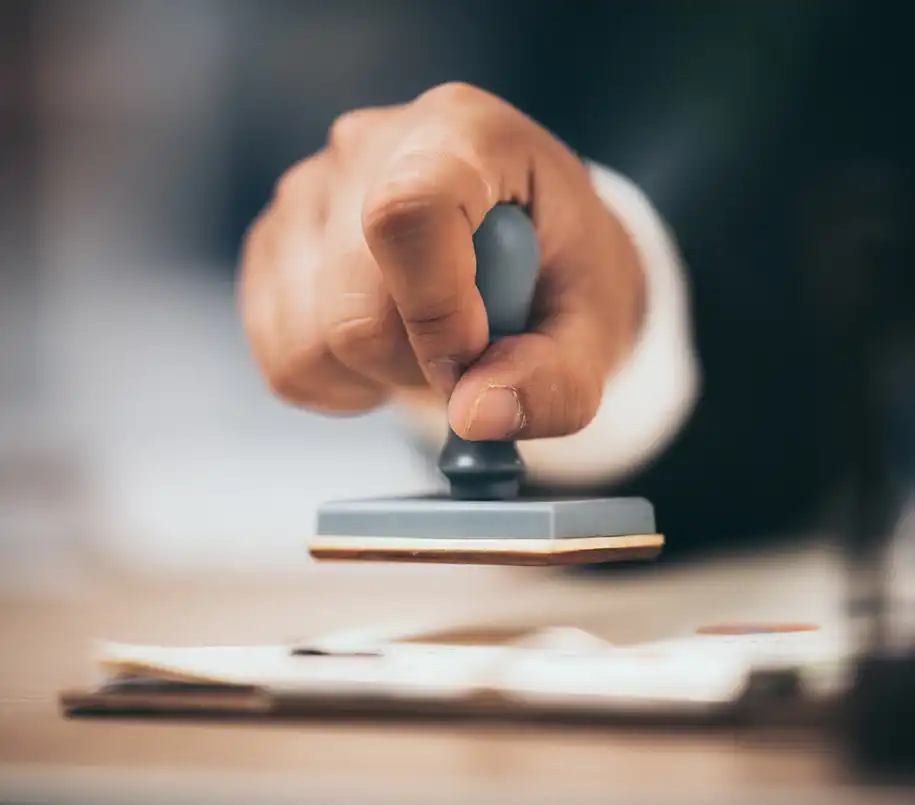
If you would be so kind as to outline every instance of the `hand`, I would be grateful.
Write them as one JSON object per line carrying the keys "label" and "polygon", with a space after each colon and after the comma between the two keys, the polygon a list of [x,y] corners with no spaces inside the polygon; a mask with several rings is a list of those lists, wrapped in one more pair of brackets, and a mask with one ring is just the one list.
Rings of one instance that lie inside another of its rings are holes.
{"label": "hand", "polygon": [[[273,391],[284,401],[339,415],[367,411],[402,393],[434,397],[447,406],[451,427],[465,439],[558,437],[584,429],[598,410],[605,382],[629,351],[640,325],[644,281],[635,252],[624,230],[595,193],[586,167],[565,145],[509,104],[475,87],[452,83],[432,89],[404,106],[363,109],[343,115],[332,126],[326,148],[290,169],[279,181],[271,203],[252,225],[243,248],[240,290],[243,319],[257,360]],[[501,340],[488,349],[488,323],[476,286],[472,235],[490,209],[500,201],[528,205],[540,240],[542,263],[528,334]]]}

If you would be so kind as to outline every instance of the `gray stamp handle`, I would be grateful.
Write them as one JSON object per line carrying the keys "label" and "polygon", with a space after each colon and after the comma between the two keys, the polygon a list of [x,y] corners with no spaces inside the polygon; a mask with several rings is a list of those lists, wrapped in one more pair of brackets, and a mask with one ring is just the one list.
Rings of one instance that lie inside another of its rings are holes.
{"label": "gray stamp handle", "polygon": [[[487,312],[491,342],[507,336],[521,334],[526,330],[537,281],[540,263],[539,245],[533,222],[525,210],[514,204],[499,204],[490,211],[473,237],[476,260],[476,282]],[[459,500],[509,500],[517,497],[525,474],[525,468],[514,441],[466,441],[450,430],[438,462],[439,469],[449,482],[451,498]]]}

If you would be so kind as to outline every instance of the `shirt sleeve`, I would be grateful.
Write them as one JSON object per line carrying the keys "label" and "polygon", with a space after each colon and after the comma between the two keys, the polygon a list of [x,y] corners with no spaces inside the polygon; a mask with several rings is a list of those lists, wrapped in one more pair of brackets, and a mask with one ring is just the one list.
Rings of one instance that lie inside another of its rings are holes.
{"label": "shirt sleeve", "polygon": [[[682,259],[672,234],[645,194],[627,178],[601,164],[589,163],[592,181],[598,195],[626,229],[633,242],[646,277],[646,309],[641,332],[627,361],[608,379],[599,410],[587,427],[574,434],[558,438],[519,441],[518,448],[527,466],[528,478],[539,484],[575,486],[612,483],[632,473],[663,451],[683,426],[695,404],[700,388],[700,366],[694,346],[689,295]],[[411,408],[409,420],[425,436],[441,444],[448,427],[444,412]]]}

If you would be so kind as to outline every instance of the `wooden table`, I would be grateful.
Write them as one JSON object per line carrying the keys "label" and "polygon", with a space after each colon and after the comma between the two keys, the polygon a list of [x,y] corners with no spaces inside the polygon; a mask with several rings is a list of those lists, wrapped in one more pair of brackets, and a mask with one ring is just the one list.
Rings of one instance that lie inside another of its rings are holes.
{"label": "wooden table", "polygon": [[833,802],[856,793],[844,779],[841,761],[826,744],[809,736],[650,732],[432,723],[228,723],[183,721],[65,720],[57,711],[55,697],[58,690],[92,681],[90,650],[93,639],[182,644],[277,642],[350,627],[456,619],[482,622],[575,624],[604,631],[619,640],[654,638],[720,612],[723,588],[735,603],[752,599],[740,574],[710,568],[719,578],[717,608],[706,583],[685,589],[695,570],[596,578],[475,568],[393,572],[316,572],[307,578],[149,580],[101,573],[59,597],[18,595],[0,600],[0,800],[7,801],[108,801],[289,801],[302,796],[311,801],[519,802],[596,801],[614,792],[639,790],[678,799],[755,792],[763,802],[771,785],[820,791]]}

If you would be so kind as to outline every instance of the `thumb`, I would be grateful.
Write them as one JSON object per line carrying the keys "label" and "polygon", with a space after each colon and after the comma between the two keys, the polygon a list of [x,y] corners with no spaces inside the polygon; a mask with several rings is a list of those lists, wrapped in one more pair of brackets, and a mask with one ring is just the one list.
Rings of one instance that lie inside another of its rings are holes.
{"label": "thumb", "polygon": [[569,435],[582,429],[593,419],[600,405],[605,380],[603,362],[594,358],[596,352],[580,347],[572,348],[573,339],[558,339],[546,333],[532,333],[503,339],[494,344],[462,376],[451,396],[448,411],[451,428],[462,438],[475,441],[487,440],[547,438]]}

